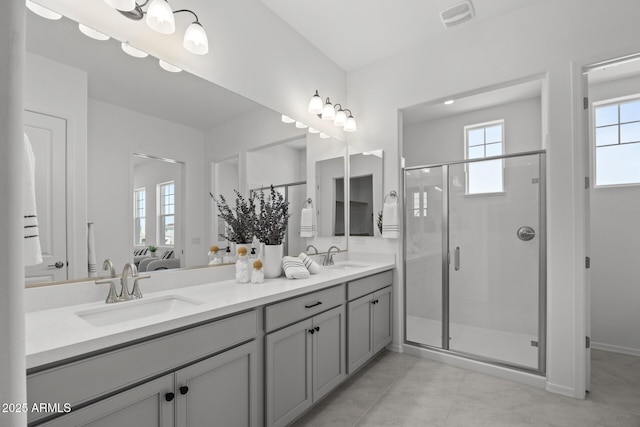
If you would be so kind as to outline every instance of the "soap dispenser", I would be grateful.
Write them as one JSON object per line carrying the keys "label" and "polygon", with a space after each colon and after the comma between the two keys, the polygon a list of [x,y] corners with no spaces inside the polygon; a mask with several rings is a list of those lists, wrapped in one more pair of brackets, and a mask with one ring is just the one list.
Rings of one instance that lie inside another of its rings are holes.
{"label": "soap dispenser", "polygon": [[226,249],[225,254],[223,258],[223,263],[228,264],[234,263],[235,261],[235,259],[231,253],[231,249],[230,246],[227,246]]}

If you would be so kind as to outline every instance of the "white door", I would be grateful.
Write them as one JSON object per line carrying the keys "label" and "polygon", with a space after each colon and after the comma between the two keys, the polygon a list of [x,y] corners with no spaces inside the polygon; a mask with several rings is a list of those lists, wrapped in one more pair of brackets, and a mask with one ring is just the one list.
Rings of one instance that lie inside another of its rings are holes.
{"label": "white door", "polygon": [[66,119],[55,117],[25,110],[24,121],[24,131],[29,137],[35,157],[35,177],[37,213],[39,225],[39,234],[43,261],[40,265],[25,267],[25,284],[54,281],[67,280],[67,248],[66,215]]}
{"label": "white door", "polygon": [[[584,103],[583,116],[583,138],[585,145],[585,159],[584,159],[587,175],[589,185],[585,185],[586,189],[584,202],[585,222],[585,253],[588,258],[590,255],[590,190],[594,183],[591,183],[592,160],[591,156],[590,115],[592,110],[588,98],[588,79],[587,75],[583,74],[581,84],[583,96],[588,100]],[[586,336],[585,367],[585,390],[590,392],[591,386],[591,350],[590,346],[591,328],[591,275],[589,265],[585,270],[585,332]]]}

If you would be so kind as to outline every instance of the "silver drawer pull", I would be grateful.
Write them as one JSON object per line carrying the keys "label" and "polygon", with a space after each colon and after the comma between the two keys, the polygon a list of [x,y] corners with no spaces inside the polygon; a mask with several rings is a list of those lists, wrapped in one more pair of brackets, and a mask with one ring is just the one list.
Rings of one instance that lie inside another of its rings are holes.
{"label": "silver drawer pull", "polygon": [[323,302],[319,301],[315,303],[310,305],[305,305],[305,308],[310,308],[323,304],[321,303]]}

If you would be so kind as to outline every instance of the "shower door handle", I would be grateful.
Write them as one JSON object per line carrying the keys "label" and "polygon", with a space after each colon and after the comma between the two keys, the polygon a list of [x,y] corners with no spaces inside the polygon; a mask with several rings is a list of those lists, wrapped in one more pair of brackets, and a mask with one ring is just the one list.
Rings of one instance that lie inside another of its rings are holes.
{"label": "shower door handle", "polygon": [[460,269],[460,247],[456,247],[455,249],[454,256],[454,267],[455,271],[461,270]]}

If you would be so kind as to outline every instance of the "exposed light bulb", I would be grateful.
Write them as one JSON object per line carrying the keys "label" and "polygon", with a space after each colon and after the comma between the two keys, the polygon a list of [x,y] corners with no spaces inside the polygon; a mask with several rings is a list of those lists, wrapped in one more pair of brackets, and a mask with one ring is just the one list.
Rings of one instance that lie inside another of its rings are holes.
{"label": "exposed light bulb", "polygon": [[182,71],[182,69],[161,59],[160,58],[159,63],[160,67],[169,72],[177,73]]}
{"label": "exposed light bulb", "polygon": [[168,3],[164,0],[152,0],[152,1],[147,10],[146,15],[146,22],[149,27],[155,31],[164,34],[171,34],[175,32],[175,21],[173,13]]}
{"label": "exposed light bulb", "polygon": [[357,128],[356,126],[356,122],[353,116],[351,115],[350,114],[346,121],[344,127],[344,131],[347,132],[355,132]]}
{"label": "exposed light bulb", "polygon": [[304,129],[308,127],[309,126],[301,122],[297,121],[295,123],[295,127],[300,129]]}
{"label": "exposed light bulb", "polygon": [[131,11],[135,8],[136,4],[135,0],[105,0],[106,3],[110,6],[118,10],[123,11]]}
{"label": "exposed light bulb", "polygon": [[79,23],[78,26],[80,31],[87,36],[96,40],[104,41],[110,39],[110,36],[98,31],[83,24]]}
{"label": "exposed light bulb", "polygon": [[323,111],[323,104],[317,90],[316,90],[309,103],[308,109],[309,113],[316,114],[321,114]]}
{"label": "exposed light bulb", "polygon": [[316,134],[320,133],[320,131],[315,129],[311,127],[309,127],[308,130],[308,132],[312,134]]}
{"label": "exposed light bulb", "polygon": [[320,138],[325,139],[331,138],[329,137],[331,136],[326,134],[322,132],[319,134]]}
{"label": "exposed light bulb", "polygon": [[336,112],[335,117],[333,124],[337,126],[342,126],[346,123],[347,117],[346,112],[341,108]]}
{"label": "exposed light bulb", "polygon": [[190,24],[185,33],[183,41],[183,45],[185,49],[192,53],[200,55],[204,55],[208,53],[209,47],[207,35],[202,25],[198,22],[193,22],[195,23]]}
{"label": "exposed light bulb", "polygon": [[131,56],[138,58],[143,58],[148,56],[148,53],[145,52],[132,46],[127,42],[121,42],[121,47],[123,51]]}
{"label": "exposed light bulb", "polygon": [[286,123],[288,124],[295,123],[295,119],[293,119],[283,114],[281,117],[282,122]]}
{"label": "exposed light bulb", "polygon": [[32,0],[26,0],[26,5],[29,10],[43,18],[52,20],[56,20],[61,19],[62,15],[31,1]]}
{"label": "exposed light bulb", "polygon": [[322,117],[320,117],[324,120],[334,120],[335,116],[336,115],[335,110],[328,97],[322,111]]}

